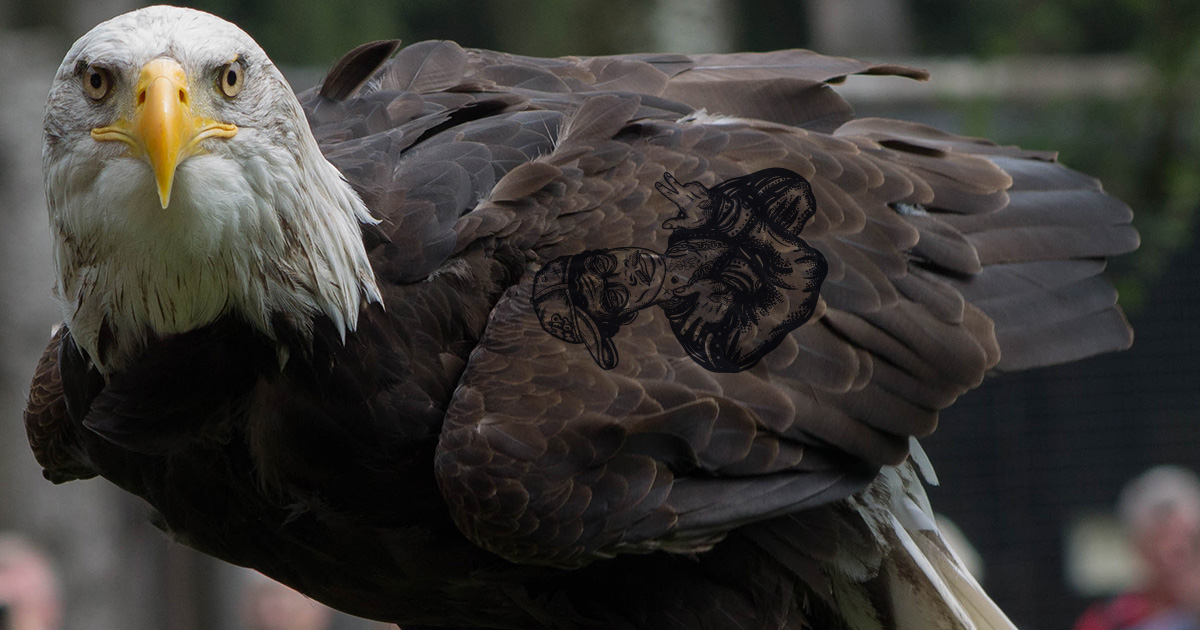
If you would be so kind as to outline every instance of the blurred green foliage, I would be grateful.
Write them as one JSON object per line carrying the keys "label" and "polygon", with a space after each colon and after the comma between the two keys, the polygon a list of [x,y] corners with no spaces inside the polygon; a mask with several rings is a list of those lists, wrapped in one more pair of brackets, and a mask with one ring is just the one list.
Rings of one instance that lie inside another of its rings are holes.
{"label": "blurred green foliage", "polygon": [[1143,22],[1149,19],[1144,6],[1152,3],[1138,0],[993,0],[970,2],[955,0],[914,0],[911,4],[917,29],[917,51],[924,54],[962,54],[991,57],[1010,54],[1080,54],[1126,51],[1135,46]]}
{"label": "blurred green foliage", "polygon": [[326,64],[357,44],[374,39],[398,38],[410,43],[427,39],[452,39],[466,46],[502,50],[513,53],[546,56],[574,54],[612,54],[639,49],[649,40],[648,22],[652,4],[635,0],[607,0],[603,2],[584,0],[407,0],[395,3],[389,0],[360,0],[350,7],[335,3],[299,0],[198,0],[189,4],[233,20],[253,35],[275,59],[292,64]]}
{"label": "blurred green foliage", "polygon": [[[653,51],[654,45],[653,23],[655,3],[642,0],[406,0],[398,3],[385,0],[358,0],[352,7],[313,0],[194,0],[188,4],[234,20],[254,36],[275,59],[292,64],[326,64],[355,45],[372,39],[399,38],[409,43],[427,39],[451,39],[466,46],[501,50],[512,53],[541,56],[598,55]],[[768,50],[805,46],[809,38],[805,3],[797,0],[761,0],[754,2],[731,2],[731,28],[741,50]]]}

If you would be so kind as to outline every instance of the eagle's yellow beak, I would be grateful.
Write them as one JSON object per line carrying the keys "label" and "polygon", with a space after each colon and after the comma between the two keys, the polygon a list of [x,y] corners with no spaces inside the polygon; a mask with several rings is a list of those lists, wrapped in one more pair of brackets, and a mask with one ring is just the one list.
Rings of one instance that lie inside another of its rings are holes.
{"label": "eagle's yellow beak", "polygon": [[147,63],[142,69],[134,92],[136,100],[135,112],[132,123],[122,119],[110,126],[92,129],[91,135],[96,141],[117,140],[127,143],[136,155],[143,156],[148,160],[154,172],[161,205],[165,210],[169,204],[174,176],[178,163],[199,150],[199,141],[211,137],[231,138],[238,132],[235,125],[209,120],[193,113],[187,76],[183,68],[173,59],[160,58]]}

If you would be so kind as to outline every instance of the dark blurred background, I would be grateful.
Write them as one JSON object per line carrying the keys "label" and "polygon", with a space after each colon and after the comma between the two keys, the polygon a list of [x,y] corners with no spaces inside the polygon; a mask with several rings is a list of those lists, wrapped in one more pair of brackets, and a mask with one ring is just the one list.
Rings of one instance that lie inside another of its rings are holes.
{"label": "dark blurred background", "polygon": [[[453,39],[465,45],[539,56],[657,51],[709,52],[797,47],[930,68],[934,78],[926,84],[891,78],[851,78],[841,91],[861,115],[905,118],[1026,148],[1059,150],[1062,162],[1100,178],[1108,190],[1134,206],[1142,249],[1109,265],[1138,338],[1132,351],[1062,367],[994,378],[943,415],[940,430],[924,443],[944,483],[931,491],[934,507],[956,523],[978,552],[985,587],[1021,628],[1067,628],[1088,602],[1125,588],[1134,572],[1111,510],[1121,484],[1155,463],[1200,466],[1200,249],[1196,245],[1196,210],[1200,203],[1200,72],[1200,4],[1192,0],[767,0],[752,2],[725,0],[364,0],[353,4],[315,0],[208,0],[191,4],[237,22],[257,39],[301,90],[312,85],[342,52],[370,38]],[[20,415],[28,379],[59,312],[50,297],[52,280],[40,168],[40,113],[54,69],[72,41],[101,20],[142,5],[128,0],[0,0],[0,274],[0,530],[17,531],[54,561],[61,592],[63,628],[97,630],[250,628],[245,612],[256,578],[176,546],[145,523],[146,507],[100,480],[55,487],[42,479],[25,444]],[[328,628],[371,628],[364,622],[337,616]]]}

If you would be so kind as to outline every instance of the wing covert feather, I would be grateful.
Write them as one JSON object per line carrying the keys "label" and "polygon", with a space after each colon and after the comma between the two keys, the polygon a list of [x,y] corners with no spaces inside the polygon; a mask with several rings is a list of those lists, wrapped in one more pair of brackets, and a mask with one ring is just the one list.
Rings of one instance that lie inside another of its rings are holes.
{"label": "wing covert feather", "polygon": [[43,476],[55,483],[95,477],[97,473],[78,442],[76,425],[71,421],[59,367],[59,356],[67,330],[65,326],[60,326],[51,339],[38,363],[31,385],[24,413],[24,419],[28,439],[36,460],[43,469]]}

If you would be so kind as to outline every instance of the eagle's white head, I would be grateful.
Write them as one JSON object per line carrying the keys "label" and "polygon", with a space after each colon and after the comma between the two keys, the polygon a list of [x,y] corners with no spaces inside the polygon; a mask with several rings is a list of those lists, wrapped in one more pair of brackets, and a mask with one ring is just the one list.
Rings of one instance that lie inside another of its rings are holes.
{"label": "eagle's white head", "polygon": [[317,316],[328,315],[343,334],[354,328],[363,303],[381,300],[361,239],[359,223],[373,221],[361,200],[321,153],[291,88],[259,46],[239,28],[206,12],[155,5],[101,23],[72,46],[55,76],[45,114],[43,163],[58,277],[56,289],[73,336],[103,373],[117,369],[153,336],[185,332],[231,314],[273,336],[272,320],[281,316],[303,332]]}

